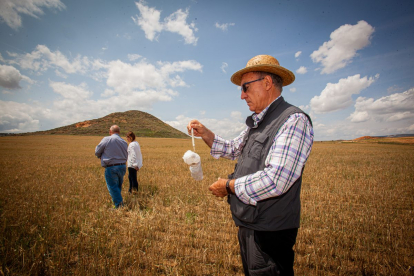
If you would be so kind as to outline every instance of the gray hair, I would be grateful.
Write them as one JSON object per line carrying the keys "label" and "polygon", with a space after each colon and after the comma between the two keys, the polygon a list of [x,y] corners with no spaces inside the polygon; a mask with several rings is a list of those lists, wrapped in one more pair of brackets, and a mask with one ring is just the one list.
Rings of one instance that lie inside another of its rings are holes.
{"label": "gray hair", "polygon": [[120,133],[120,129],[119,126],[115,125],[114,125],[110,127],[110,131],[114,133]]}
{"label": "gray hair", "polygon": [[255,73],[261,78],[267,76],[267,75],[270,76],[275,87],[279,89],[281,94],[283,90],[283,79],[278,75],[272,73],[260,71],[256,71],[253,73]]}

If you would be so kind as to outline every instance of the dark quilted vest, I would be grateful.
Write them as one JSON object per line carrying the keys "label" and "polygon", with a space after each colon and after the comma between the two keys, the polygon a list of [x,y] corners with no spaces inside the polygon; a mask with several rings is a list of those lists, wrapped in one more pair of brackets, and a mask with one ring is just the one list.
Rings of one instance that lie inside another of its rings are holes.
{"label": "dark quilted vest", "polygon": [[[242,202],[234,195],[229,195],[228,200],[234,221],[237,226],[243,226],[254,230],[267,231],[274,231],[295,228],[299,228],[300,224],[300,192],[302,180],[302,174],[287,192],[280,196],[257,202],[257,206],[247,205]],[[228,178],[236,179],[265,169],[265,160],[267,156],[277,132],[285,122],[289,116],[295,113],[302,113],[306,115],[311,123],[310,117],[300,109],[288,103],[281,97],[271,104],[263,119],[259,124],[257,128],[253,128],[253,120],[251,116],[247,118],[246,123],[250,128],[249,134],[244,138],[245,145],[236,165],[234,173]]]}

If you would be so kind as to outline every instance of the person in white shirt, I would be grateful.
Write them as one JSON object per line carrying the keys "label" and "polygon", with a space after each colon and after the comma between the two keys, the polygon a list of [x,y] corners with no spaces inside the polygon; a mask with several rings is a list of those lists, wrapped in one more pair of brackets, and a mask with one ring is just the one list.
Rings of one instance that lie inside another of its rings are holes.
{"label": "person in white shirt", "polygon": [[128,169],[129,177],[128,175],[130,185],[129,189],[129,193],[131,193],[138,190],[137,172],[139,171],[143,164],[142,163],[142,156],[140,147],[139,143],[135,140],[135,134],[131,131],[127,133],[127,139],[129,143],[128,150]]}

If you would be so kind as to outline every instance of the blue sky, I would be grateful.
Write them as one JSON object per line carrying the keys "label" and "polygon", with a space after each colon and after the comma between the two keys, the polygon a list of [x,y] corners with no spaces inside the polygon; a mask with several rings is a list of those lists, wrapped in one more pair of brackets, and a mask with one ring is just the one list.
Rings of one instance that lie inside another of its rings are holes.
{"label": "blue sky", "polygon": [[226,138],[235,138],[243,129],[246,116],[251,114],[245,102],[240,99],[240,88],[230,82],[231,74],[246,66],[247,61],[255,55],[268,54],[278,59],[281,65],[295,73],[295,83],[285,87],[282,93],[286,100],[308,112],[313,120],[316,140],[352,139],[366,135],[387,135],[414,132],[414,1],[250,1],[206,1],[184,0],[177,1],[37,0],[1,0],[0,6],[0,132],[7,133],[29,132],[49,129],[128,110],[146,111],[183,132],[190,119],[198,119],[216,133]]}

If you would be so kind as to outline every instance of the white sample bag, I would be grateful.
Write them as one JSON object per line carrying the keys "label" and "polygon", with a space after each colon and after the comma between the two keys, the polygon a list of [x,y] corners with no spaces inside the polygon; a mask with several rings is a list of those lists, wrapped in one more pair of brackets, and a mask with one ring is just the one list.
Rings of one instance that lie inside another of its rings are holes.
{"label": "white sample bag", "polygon": [[196,153],[190,150],[189,150],[183,155],[184,162],[190,166],[190,170],[192,177],[196,180],[202,180],[203,178],[203,174],[201,164],[201,160],[200,156]]}

